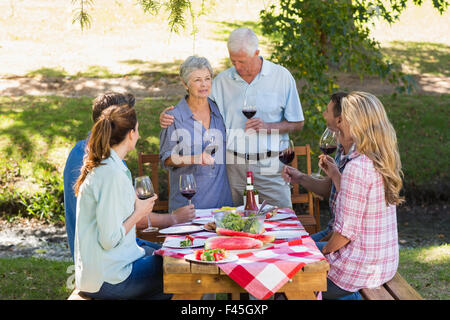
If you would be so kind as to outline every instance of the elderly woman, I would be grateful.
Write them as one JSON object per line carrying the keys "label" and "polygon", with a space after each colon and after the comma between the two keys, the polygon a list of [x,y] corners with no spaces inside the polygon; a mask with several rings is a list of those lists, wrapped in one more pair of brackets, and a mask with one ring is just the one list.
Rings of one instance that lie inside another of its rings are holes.
{"label": "elderly woman", "polygon": [[[174,210],[185,205],[187,201],[181,194],[179,190],[179,180],[181,174],[193,173],[196,181],[196,193],[191,200],[197,209],[208,208],[218,208],[233,203],[225,166],[225,144],[226,134],[223,119],[215,102],[208,98],[211,90],[213,71],[207,59],[202,57],[190,56],[182,64],[180,68],[180,75],[184,86],[187,90],[187,95],[181,99],[175,108],[166,112],[174,117],[174,123],[160,132],[160,159],[164,167],[170,170],[170,181],[169,210]],[[208,149],[209,145],[216,145],[213,151]]]}

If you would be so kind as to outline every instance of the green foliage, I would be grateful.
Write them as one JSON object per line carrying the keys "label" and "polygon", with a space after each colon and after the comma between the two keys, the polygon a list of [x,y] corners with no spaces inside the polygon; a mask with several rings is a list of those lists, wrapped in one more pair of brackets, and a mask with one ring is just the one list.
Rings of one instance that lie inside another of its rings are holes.
{"label": "green foliage", "polygon": [[52,175],[47,178],[47,180],[41,182],[40,184],[42,191],[36,193],[29,198],[22,194],[19,194],[20,202],[26,210],[27,215],[39,218],[39,219],[54,222],[64,222],[65,218],[64,203],[64,187],[62,178],[58,175]]}
{"label": "green foliage", "polygon": [[74,16],[72,22],[73,24],[77,22],[79,23],[82,30],[86,28],[90,28],[91,24],[92,24],[92,20],[90,16],[87,11],[87,7],[92,7],[94,1],[90,0],[72,0],[72,4],[74,4],[79,3],[79,7],[75,9],[74,10]]}
{"label": "green foliage", "polygon": [[[214,3],[214,0],[203,0],[199,1],[187,0],[138,0],[137,2],[143,9],[144,13],[152,15],[156,15],[160,13],[162,8],[168,15],[167,21],[171,32],[179,33],[180,29],[184,29],[186,26],[186,21],[185,17],[187,14],[190,16],[192,24],[192,32],[194,36],[199,32],[195,24],[195,18],[206,13]],[[94,3],[94,0],[72,0],[72,4],[78,6],[74,10],[74,15],[72,23],[78,22],[82,30],[85,28],[90,28],[92,21],[91,17],[88,12],[88,8],[93,7]],[[198,6],[196,2],[200,2]]]}

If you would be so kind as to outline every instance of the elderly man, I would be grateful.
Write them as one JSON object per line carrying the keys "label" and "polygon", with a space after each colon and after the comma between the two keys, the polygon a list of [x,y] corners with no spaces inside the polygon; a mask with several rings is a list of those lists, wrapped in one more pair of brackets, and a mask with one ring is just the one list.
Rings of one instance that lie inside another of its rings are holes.
{"label": "elderly man", "polygon": [[[304,118],[294,78],[287,69],[262,58],[259,54],[257,35],[249,28],[240,28],[233,31],[229,36],[228,45],[229,56],[233,66],[218,75],[213,81],[211,97],[216,103],[224,119],[227,136],[227,173],[232,193],[234,205],[241,205],[246,184],[246,171],[253,171],[254,185],[259,193],[260,201],[266,200],[271,204],[281,207],[292,207],[290,190],[281,177],[281,167],[278,159],[279,143],[281,138],[288,138],[288,133],[301,130],[303,126]],[[251,104],[257,108],[256,116],[248,120],[241,111],[245,104]],[[166,115],[164,110],[160,118],[161,126],[166,127],[172,124],[173,117]]]}

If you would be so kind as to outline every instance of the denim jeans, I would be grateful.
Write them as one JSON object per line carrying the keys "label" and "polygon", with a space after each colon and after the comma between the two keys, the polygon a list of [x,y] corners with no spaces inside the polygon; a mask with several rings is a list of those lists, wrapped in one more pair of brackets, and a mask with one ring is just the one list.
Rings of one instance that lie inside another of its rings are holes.
{"label": "denim jeans", "polygon": [[[327,291],[322,293],[322,298],[325,300],[362,300],[361,296],[359,292],[350,292],[340,288],[329,279],[327,279]],[[315,242],[318,249],[322,251],[323,246],[328,242],[323,242],[319,241],[331,231],[328,225],[325,229],[317,233],[311,235],[311,237]]]}
{"label": "denim jeans", "polygon": [[325,300],[362,300],[362,298],[359,292],[358,291],[354,292],[347,291],[339,287],[335,284],[329,279],[327,279],[327,291],[322,292],[322,298]]}
{"label": "denim jeans", "polygon": [[327,226],[325,229],[309,236],[315,241],[316,245],[321,252],[323,247],[327,242],[321,242],[320,240],[327,235],[331,231],[329,227]]}
{"label": "denim jeans", "polygon": [[146,255],[132,263],[132,271],[128,278],[117,284],[112,284],[104,282],[99,291],[95,293],[91,293],[83,292],[85,295],[95,299],[144,299],[167,300],[171,298],[171,295],[163,294],[162,263],[162,257],[157,255],[153,255],[153,251],[160,248],[161,245],[140,239],[136,239],[138,245],[146,250]]}

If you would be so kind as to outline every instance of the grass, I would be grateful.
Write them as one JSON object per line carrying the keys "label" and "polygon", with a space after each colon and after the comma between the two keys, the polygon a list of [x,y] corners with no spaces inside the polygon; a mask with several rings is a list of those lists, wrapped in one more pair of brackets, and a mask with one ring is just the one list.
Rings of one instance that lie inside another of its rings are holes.
{"label": "grass", "polygon": [[[45,299],[54,300],[67,299],[72,290],[73,279],[73,273],[71,268],[72,262],[60,261],[32,258],[0,258],[0,300],[18,299],[22,300],[37,299]],[[400,249],[400,255],[399,272],[425,300],[450,300],[450,245],[443,245],[420,248]],[[220,294],[218,298],[225,299],[225,295]]]}
{"label": "grass", "polygon": [[400,249],[400,259],[398,271],[416,291],[418,291],[424,299],[443,300],[450,300],[450,245],[446,244],[441,246],[433,246],[420,248]]}
{"label": "grass", "polygon": [[0,261],[0,300],[31,300],[35,299],[54,300],[67,299],[73,289],[67,288],[67,282],[72,283],[72,278],[69,277],[74,273],[67,273],[68,269],[72,262],[46,260],[47,259],[27,258],[2,258]]}
{"label": "grass", "polygon": [[443,44],[424,42],[400,41],[393,41],[385,44],[382,48],[383,54],[392,62],[398,65],[402,65],[403,72],[410,74],[427,74],[437,76],[450,76],[450,71],[448,67],[448,61],[450,61],[450,46]]}

